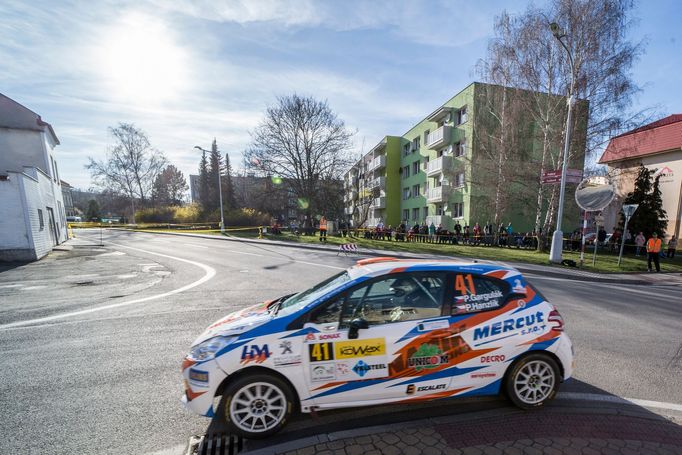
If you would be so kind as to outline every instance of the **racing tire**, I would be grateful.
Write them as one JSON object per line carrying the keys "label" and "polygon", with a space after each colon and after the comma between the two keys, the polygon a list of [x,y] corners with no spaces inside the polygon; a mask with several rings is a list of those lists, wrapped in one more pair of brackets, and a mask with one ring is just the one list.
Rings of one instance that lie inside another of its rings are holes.
{"label": "racing tire", "polygon": [[561,378],[559,368],[555,360],[545,354],[531,354],[516,362],[506,376],[504,387],[505,394],[515,406],[525,410],[540,407],[552,400],[556,395]]}
{"label": "racing tire", "polygon": [[262,439],[277,433],[285,426],[293,411],[295,402],[294,395],[289,385],[277,377],[266,374],[254,374],[239,378],[227,386],[223,394],[224,418],[231,432],[248,439]]}

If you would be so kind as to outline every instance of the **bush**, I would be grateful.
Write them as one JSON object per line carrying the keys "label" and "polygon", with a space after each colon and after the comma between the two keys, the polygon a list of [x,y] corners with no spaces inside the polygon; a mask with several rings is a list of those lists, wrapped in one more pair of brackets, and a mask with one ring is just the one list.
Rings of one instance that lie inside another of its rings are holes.
{"label": "bush", "polygon": [[201,213],[200,207],[196,204],[191,204],[184,206],[171,206],[156,208],[147,208],[136,211],[136,222],[140,223],[190,223],[199,222]]}

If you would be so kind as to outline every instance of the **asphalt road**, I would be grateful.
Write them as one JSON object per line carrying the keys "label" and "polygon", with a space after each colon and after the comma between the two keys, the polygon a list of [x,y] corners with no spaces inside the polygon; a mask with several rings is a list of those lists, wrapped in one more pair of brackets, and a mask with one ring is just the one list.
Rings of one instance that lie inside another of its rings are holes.
{"label": "asphalt road", "polygon": [[[352,264],[356,260],[325,252],[206,239],[113,231],[104,232],[104,246],[99,247],[99,234],[79,231],[73,252],[55,252],[40,262],[14,268],[0,267],[0,407],[2,411],[0,453],[180,453],[191,435],[204,433],[212,422],[184,411],[179,402],[181,391],[180,362],[191,342],[207,325],[232,310],[307,287]],[[575,380],[563,385],[562,392],[598,393],[682,405],[682,300],[680,287],[614,285],[531,275],[527,277],[559,308],[578,353]],[[405,416],[419,417],[412,408],[395,408],[325,413],[317,420],[306,417],[291,424],[291,437],[322,423],[352,425],[375,424]],[[429,414],[489,409],[505,405],[495,400],[428,409]]]}

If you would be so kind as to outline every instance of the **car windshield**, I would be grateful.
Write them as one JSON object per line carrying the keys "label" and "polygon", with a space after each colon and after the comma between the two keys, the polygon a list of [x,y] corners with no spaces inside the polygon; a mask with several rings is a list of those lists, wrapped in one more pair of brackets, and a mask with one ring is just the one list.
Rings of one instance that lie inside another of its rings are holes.
{"label": "car windshield", "polygon": [[346,282],[350,281],[350,277],[346,271],[344,271],[326,280],[321,282],[314,286],[283,301],[280,305],[278,315],[290,314],[298,310]]}

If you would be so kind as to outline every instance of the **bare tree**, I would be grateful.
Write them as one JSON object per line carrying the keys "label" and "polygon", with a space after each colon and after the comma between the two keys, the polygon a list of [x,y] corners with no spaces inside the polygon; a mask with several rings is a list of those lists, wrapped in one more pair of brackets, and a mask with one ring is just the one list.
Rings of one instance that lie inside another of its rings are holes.
{"label": "bare tree", "polygon": [[[589,164],[610,137],[639,124],[647,118],[646,111],[634,112],[630,111],[633,95],[639,90],[631,77],[630,70],[643,50],[643,44],[630,42],[627,37],[633,22],[629,17],[634,4],[631,0],[553,0],[542,9],[531,5],[524,14],[512,16],[505,12],[495,21],[495,36],[490,42],[486,58],[478,64],[479,74],[487,81],[529,90],[528,96],[521,98],[536,127],[536,141],[542,145],[542,152],[534,159],[538,169],[536,193],[536,229],[543,227],[547,232],[553,222],[558,196],[557,186],[545,188],[540,183],[542,172],[549,169],[557,169],[563,159],[561,146],[565,132],[566,97],[560,96],[568,93],[572,78],[575,78],[575,94],[580,101],[576,107],[584,113],[575,117],[575,124],[571,126],[577,129],[570,148],[569,163],[580,166],[585,152]],[[567,54],[552,35],[549,22],[558,22],[566,34],[565,41],[572,54],[574,63],[572,71]]]}
{"label": "bare tree", "polygon": [[[276,105],[269,107],[266,111],[265,118],[252,133],[252,141],[245,153],[245,166],[263,175],[273,175],[287,180],[294,194],[306,204],[308,221],[312,221],[312,215],[324,210],[322,198],[320,192],[322,182],[341,178],[342,173],[351,163],[349,151],[353,134],[336,115],[327,104],[310,97],[303,97],[295,95],[279,98]],[[343,197],[339,191],[338,198]]]}
{"label": "bare tree", "polygon": [[162,152],[152,148],[146,134],[132,124],[121,122],[117,128],[109,128],[110,133],[116,141],[115,145],[108,151],[104,160],[97,160],[88,156],[89,163],[85,167],[90,171],[94,184],[99,187],[115,193],[124,194],[130,201],[133,223],[135,223],[135,200],[139,199],[144,205],[150,195],[155,179],[167,162]]}

